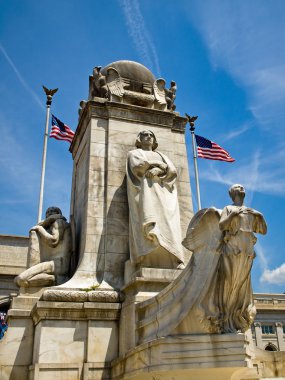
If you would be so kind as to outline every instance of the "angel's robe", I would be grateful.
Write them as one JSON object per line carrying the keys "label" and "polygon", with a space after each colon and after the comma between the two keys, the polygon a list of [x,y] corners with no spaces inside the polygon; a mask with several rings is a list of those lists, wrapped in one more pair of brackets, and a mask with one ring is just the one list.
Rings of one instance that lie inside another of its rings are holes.
{"label": "angel's robe", "polygon": [[[223,232],[223,240],[220,248],[221,252],[219,272],[219,281],[218,302],[224,325],[224,332],[234,332],[237,330],[245,331],[252,322],[255,315],[255,308],[253,304],[250,272],[255,255],[254,248],[257,239],[253,232],[258,233],[265,234],[267,229],[265,221],[261,213],[245,206],[230,205],[225,207],[222,212],[220,223],[220,227]],[[230,216],[235,210],[239,210],[239,214]]]}
{"label": "angel's robe", "polygon": [[[255,256],[254,247],[257,239],[254,233],[265,234],[267,230],[266,223],[261,213],[245,206],[228,205],[221,211],[214,208],[203,209],[196,213],[189,225],[183,244],[186,248],[192,251],[193,255],[186,269],[185,274],[190,267],[194,268],[193,273],[189,272],[189,277],[183,280],[192,287],[194,301],[186,316],[179,326],[179,333],[203,334],[208,333],[234,333],[238,331],[245,332],[251,325],[256,311],[253,303],[251,281],[251,271],[253,260]],[[175,315],[178,321],[179,315]]]}
{"label": "angel's robe", "polygon": [[[133,264],[140,264],[147,267],[170,268],[177,268],[183,261],[183,249],[181,243],[181,233],[179,208],[176,185],[177,172],[175,167],[168,157],[157,151],[147,151],[139,148],[129,152],[127,159],[127,183],[129,210],[129,233],[130,259]],[[156,166],[155,162],[167,164],[167,168],[163,174],[150,178],[146,177],[146,172]]]}

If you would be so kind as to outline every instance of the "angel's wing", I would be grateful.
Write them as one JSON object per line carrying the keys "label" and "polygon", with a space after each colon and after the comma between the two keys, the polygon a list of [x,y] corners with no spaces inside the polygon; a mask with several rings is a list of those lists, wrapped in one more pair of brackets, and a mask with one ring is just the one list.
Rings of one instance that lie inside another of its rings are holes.
{"label": "angel's wing", "polygon": [[261,214],[257,213],[259,214],[255,215],[253,226],[253,232],[258,233],[265,235],[267,232],[267,225],[265,220],[262,214],[260,213]]}
{"label": "angel's wing", "polygon": [[118,72],[115,68],[110,67],[110,68],[107,69],[107,76],[106,74],[107,81],[107,85],[111,94],[115,95],[119,97],[123,97],[124,93],[124,85]]}
{"label": "angel's wing", "polygon": [[219,227],[219,223],[221,211],[213,207],[209,208],[203,209],[196,213],[190,222],[185,238],[182,243],[186,248],[196,253],[202,251],[212,252],[215,253],[219,246],[222,238],[222,233]]}
{"label": "angel's wing", "polygon": [[154,94],[155,98],[159,104],[164,105],[162,104],[166,104],[165,93],[165,85],[166,83],[164,79],[160,78],[155,81],[153,85]]}

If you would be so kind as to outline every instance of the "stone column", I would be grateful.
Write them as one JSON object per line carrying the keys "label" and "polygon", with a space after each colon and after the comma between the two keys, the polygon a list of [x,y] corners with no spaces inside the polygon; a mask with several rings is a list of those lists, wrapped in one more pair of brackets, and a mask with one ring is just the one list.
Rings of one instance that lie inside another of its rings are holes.
{"label": "stone column", "polygon": [[281,322],[277,322],[275,323],[276,331],[278,346],[280,351],[284,351],[285,350],[285,346],[283,330],[283,324]]}
{"label": "stone column", "polygon": [[71,218],[76,237],[76,243],[75,250],[78,255],[78,267],[73,278],[60,287],[70,289],[110,288],[120,289],[124,283],[124,266],[129,257],[129,248],[128,244],[129,234],[128,206],[126,186],[126,162],[127,152],[133,149],[138,132],[144,129],[151,129],[157,136],[159,143],[159,149],[169,157],[175,165],[178,171],[178,178],[177,183],[181,216],[182,235],[184,238],[189,221],[193,214],[187,156],[184,134],[186,119],[172,113],[125,104],[112,102],[97,98],[96,101],[89,101],[81,114],[79,123],[71,149],[74,161],[71,208]]}
{"label": "stone column", "polygon": [[261,324],[259,322],[255,322],[254,325],[255,331],[255,335],[256,345],[257,347],[262,349],[263,347],[262,337],[262,333]]}

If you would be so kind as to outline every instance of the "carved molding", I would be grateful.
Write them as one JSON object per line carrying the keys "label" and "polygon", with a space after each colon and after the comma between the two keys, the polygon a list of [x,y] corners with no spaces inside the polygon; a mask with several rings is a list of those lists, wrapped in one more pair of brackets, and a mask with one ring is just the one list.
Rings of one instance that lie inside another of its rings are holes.
{"label": "carved molding", "polygon": [[84,291],[71,290],[67,290],[47,289],[43,294],[41,298],[42,300],[47,301],[54,301],[73,302],[86,302],[88,299],[88,293]]}
{"label": "carved molding", "polygon": [[111,290],[82,291],[78,290],[66,290],[52,289],[48,289],[42,294],[41,300],[48,301],[74,302],[88,302],[86,301],[95,302],[101,302],[108,303],[119,302],[122,300],[122,296],[119,292]]}
{"label": "carved molding", "polygon": [[33,308],[31,312],[31,316],[35,324],[36,324],[43,320],[62,320],[66,319],[71,320],[118,320],[120,315],[121,303],[110,303],[88,302],[75,302],[42,301],[38,301]]}
{"label": "carved molding", "polygon": [[88,301],[95,302],[104,302],[109,303],[116,302],[120,302],[120,293],[115,291],[103,291],[100,290],[96,291],[92,291],[88,292]]}
{"label": "carved molding", "polygon": [[277,322],[276,321],[275,326],[278,327],[282,328],[283,327],[283,323],[281,322]]}
{"label": "carved molding", "polygon": [[[249,344],[244,335],[225,334],[221,335],[216,334],[214,335],[197,335],[173,337],[174,336],[155,339],[147,344],[140,345],[129,351],[128,355],[123,355],[112,363],[112,375],[114,379],[127,378],[131,378],[135,372],[145,375],[145,378],[154,380],[162,378],[174,380],[180,378],[177,374],[177,368],[183,368],[183,378],[193,378],[193,370],[197,371],[197,368],[201,368],[201,362],[203,368],[219,368],[220,373],[226,369],[225,378],[233,378],[229,371],[235,372],[237,367],[243,368],[245,361],[250,357]],[[156,374],[160,371],[168,376],[161,377]],[[227,349],[230,345],[231,349]]]}
{"label": "carved molding", "polygon": [[[184,133],[187,122],[187,119],[174,112],[157,110],[158,109],[145,108],[143,109],[139,106],[114,102],[101,98],[94,98],[85,103],[83,108],[80,113],[79,123],[72,143],[70,149],[74,158],[79,145],[79,143],[83,136],[91,118],[107,119],[112,118],[123,119],[128,121],[132,121],[151,124],[161,126],[168,127],[177,132]],[[151,96],[146,94],[139,94],[143,96]]]}

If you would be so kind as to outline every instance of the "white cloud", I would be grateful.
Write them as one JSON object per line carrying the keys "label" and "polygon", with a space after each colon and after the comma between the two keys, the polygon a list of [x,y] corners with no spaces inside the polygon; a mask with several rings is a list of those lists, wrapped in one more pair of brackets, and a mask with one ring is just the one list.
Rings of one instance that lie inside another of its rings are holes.
{"label": "white cloud", "polygon": [[251,122],[246,122],[239,128],[235,129],[223,136],[221,136],[223,141],[226,141],[234,139],[248,131],[249,129],[253,127],[253,123]]}
{"label": "white cloud", "polygon": [[124,13],[129,34],[133,41],[136,49],[142,61],[150,70],[155,72],[157,76],[160,76],[160,70],[158,57],[155,46],[153,42],[149,32],[146,27],[143,16],[141,12],[138,0],[119,0]]}
{"label": "white cloud", "polygon": [[285,101],[285,51],[283,47],[285,42],[284,27],[285,17],[283,1],[277,1],[273,4],[267,1],[237,2],[226,2],[222,0],[207,0],[206,2],[194,1],[190,16],[191,20],[200,32],[208,48],[210,57],[213,67],[222,69],[229,73],[237,83],[245,89],[248,95],[249,107],[262,127],[272,127],[272,123],[276,121],[275,132],[283,128],[280,122],[280,116],[285,120],[285,111],[283,106]]}
{"label": "white cloud", "polygon": [[258,260],[263,271],[265,271],[267,269],[268,265],[266,255],[265,255],[262,247],[258,240],[255,246],[255,251],[257,255],[257,260]]}
{"label": "white cloud", "polygon": [[16,75],[18,79],[22,85],[32,97],[37,104],[41,109],[45,109],[45,108],[41,100],[37,95],[30,87],[27,83],[22,75],[2,45],[0,43],[0,50],[2,53],[4,57]]}
{"label": "white cloud", "polygon": [[[247,190],[253,191],[285,197],[285,168],[283,164],[285,161],[285,147],[279,151],[271,150],[268,154],[264,155],[258,150],[248,155],[237,165],[235,163],[229,164],[224,163],[223,168],[215,163],[209,162],[209,167],[204,170],[200,170],[200,178],[209,181],[229,185],[236,183],[242,183]],[[211,176],[209,176],[209,171],[211,171]]]}
{"label": "white cloud", "polygon": [[272,270],[265,269],[261,277],[260,281],[263,282],[268,282],[266,283],[281,285],[285,285],[285,263],[282,264],[282,265]]}

